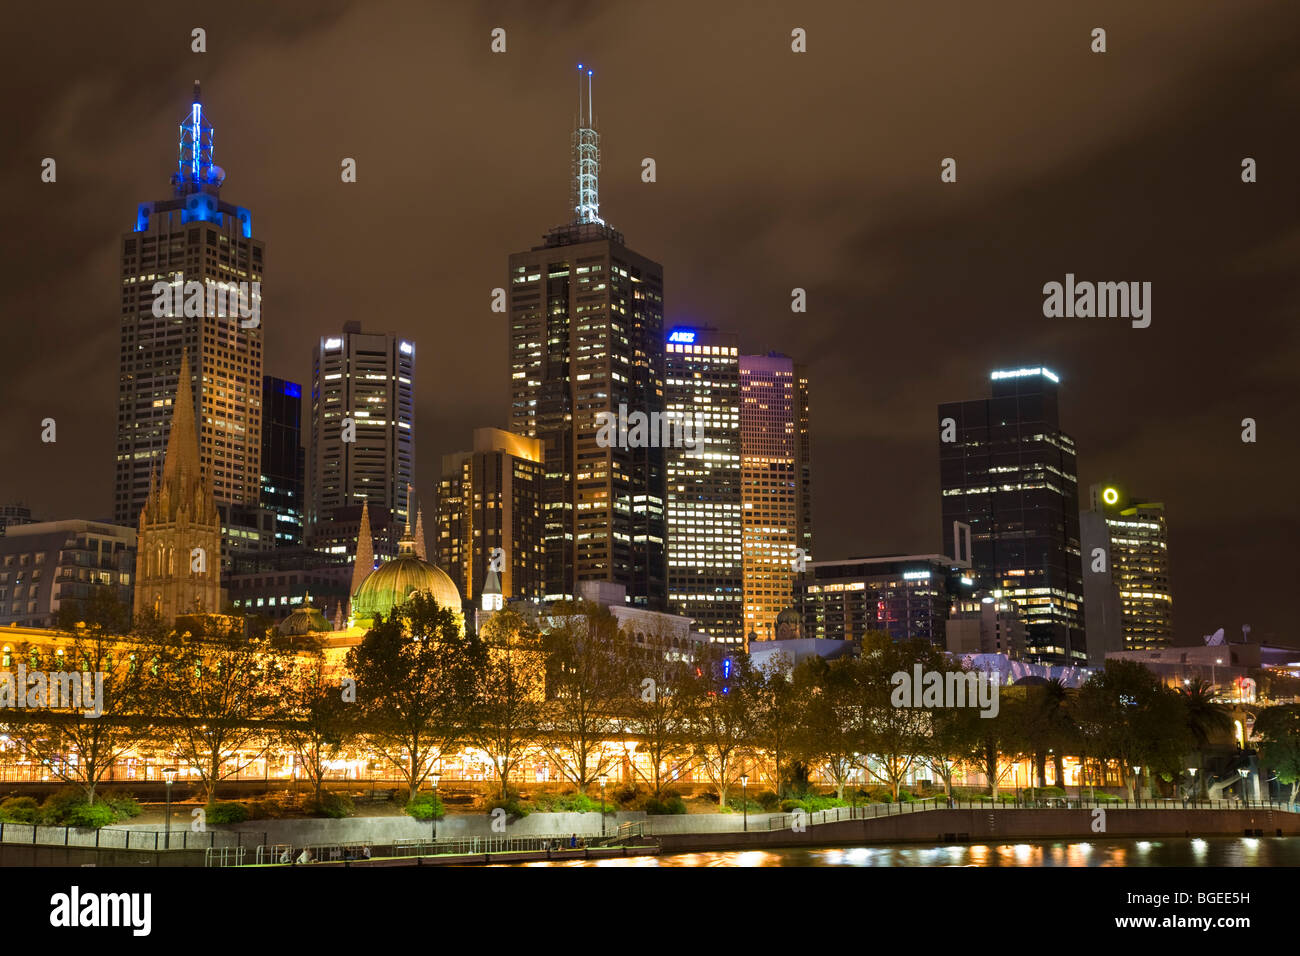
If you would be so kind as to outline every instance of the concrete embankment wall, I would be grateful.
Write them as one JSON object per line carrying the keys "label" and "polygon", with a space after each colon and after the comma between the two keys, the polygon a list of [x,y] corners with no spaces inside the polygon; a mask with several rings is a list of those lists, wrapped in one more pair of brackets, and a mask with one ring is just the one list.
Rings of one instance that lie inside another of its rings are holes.
{"label": "concrete embankment wall", "polygon": [[1262,831],[1262,836],[1300,835],[1300,814],[1269,810],[1164,810],[1112,809],[1105,811],[1105,832],[1093,831],[1094,818],[1092,809],[942,809],[861,820],[849,820],[809,826],[802,832],[753,830],[747,833],[662,834],[658,838],[664,852],[834,845],[869,845],[889,843],[940,843],[949,841],[1032,840],[1059,838],[1122,838],[1156,836],[1243,836],[1248,831]]}

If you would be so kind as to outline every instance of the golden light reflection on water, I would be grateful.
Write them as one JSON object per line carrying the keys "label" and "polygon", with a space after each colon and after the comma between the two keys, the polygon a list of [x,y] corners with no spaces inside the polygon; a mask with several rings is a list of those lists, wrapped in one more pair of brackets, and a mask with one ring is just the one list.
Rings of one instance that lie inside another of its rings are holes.
{"label": "golden light reflection on water", "polygon": [[534,866],[686,867],[771,867],[796,866],[903,867],[1120,867],[1201,866],[1300,866],[1300,837],[1283,838],[1220,838],[1063,841],[857,847],[702,852],[594,860],[541,861],[519,865]]}

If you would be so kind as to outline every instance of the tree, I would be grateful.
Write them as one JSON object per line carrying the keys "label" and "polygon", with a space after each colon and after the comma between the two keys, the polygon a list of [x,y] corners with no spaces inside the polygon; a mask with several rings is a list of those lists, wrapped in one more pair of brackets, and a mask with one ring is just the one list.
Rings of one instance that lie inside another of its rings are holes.
{"label": "tree", "polygon": [[895,642],[884,632],[867,632],[862,638],[862,656],[855,664],[856,683],[851,715],[851,726],[856,736],[855,749],[860,753],[859,764],[870,775],[890,788],[894,801],[899,799],[902,784],[918,757],[927,747],[931,730],[931,716],[924,707],[895,704],[896,674],[904,674],[911,682],[919,666],[921,673],[945,671],[945,658],[935,645],[919,638]]}
{"label": "tree", "polygon": [[1185,726],[1195,746],[1199,765],[1202,769],[1199,784],[1194,780],[1194,786],[1206,786],[1204,753],[1212,738],[1218,735],[1232,733],[1233,723],[1229,709],[1215,700],[1215,688],[1199,676],[1179,691],[1185,710]]}
{"label": "tree", "polygon": [[[78,691],[79,705],[60,709],[24,709],[7,718],[8,733],[18,741],[31,759],[46,766],[59,778],[82,789],[91,804],[98,788],[117,760],[149,738],[155,719],[158,679],[140,662],[148,657],[143,644],[117,628],[130,628],[130,612],[122,613],[117,606],[101,602],[99,614],[61,613],[60,628],[73,636],[62,654],[50,653],[36,663],[47,672],[52,685]],[[27,688],[14,687],[16,693],[27,694]]]}
{"label": "tree", "polygon": [[1253,730],[1261,739],[1260,759],[1268,766],[1274,769],[1279,782],[1290,785],[1291,791],[1288,802],[1295,804],[1300,790],[1300,706],[1289,704],[1269,707],[1260,712]]}
{"label": "tree", "polygon": [[402,775],[412,800],[439,758],[469,738],[479,714],[485,665],[484,644],[474,635],[464,633],[458,614],[426,594],[417,593],[385,618],[379,617],[360,645],[348,652],[345,668],[357,682],[359,715],[370,745]]}
{"label": "tree", "polygon": [[854,658],[843,657],[830,661],[817,657],[810,657],[801,662],[794,670],[794,688],[804,701],[796,736],[792,743],[793,752],[810,764],[820,769],[836,788],[837,797],[841,800],[859,758],[859,742],[852,725],[857,689],[858,672]]}
{"label": "tree", "polygon": [[278,729],[279,738],[291,751],[308,776],[316,804],[321,803],[324,780],[330,763],[338,759],[359,736],[355,701],[345,699],[345,692],[333,669],[327,666],[323,654],[317,652],[292,662],[284,681],[282,703],[286,713]]}
{"label": "tree", "polygon": [[773,788],[779,797],[784,795],[782,769],[795,748],[795,742],[799,737],[807,698],[795,686],[792,673],[793,665],[789,657],[780,652],[769,657],[756,675],[754,705],[756,709],[755,743],[766,751],[774,763]]}
{"label": "tree", "polygon": [[635,750],[645,757],[650,766],[648,775],[639,769],[635,760],[628,760],[634,772],[645,779],[656,799],[661,798],[664,787],[690,765],[694,750],[689,734],[692,709],[691,688],[692,664],[680,659],[669,659],[659,645],[644,650],[634,649],[634,690],[628,713],[627,736],[636,736]]}
{"label": "tree", "polygon": [[545,663],[539,634],[535,625],[515,608],[507,607],[494,613],[481,630],[486,656],[479,715],[468,735],[469,742],[487,752],[498,778],[501,798],[508,798],[510,778],[527,753],[541,738],[545,703]]}
{"label": "tree", "polygon": [[1055,779],[1058,786],[1063,786],[1063,755],[1077,741],[1077,730],[1068,709],[1069,691],[1058,677],[1039,684],[1030,684],[1025,687],[1026,698],[1023,713],[1024,743],[1031,758],[1038,787],[1046,787],[1045,771],[1048,755],[1053,758]]}
{"label": "tree", "polygon": [[1153,773],[1176,773],[1180,771],[1183,755],[1190,747],[1192,736],[1187,728],[1185,707],[1178,692],[1166,688],[1152,672],[1138,662],[1111,659],[1080,688],[1077,701],[1077,720],[1089,752],[1101,758],[1117,761],[1131,800],[1137,780],[1133,770],[1134,766],[1146,768]]}
{"label": "tree", "polygon": [[691,734],[695,747],[696,764],[705,774],[717,794],[720,807],[727,807],[728,790],[744,772],[743,754],[757,739],[759,727],[759,697],[762,678],[746,654],[735,654],[724,645],[712,644],[706,646],[698,657],[691,682],[693,710],[691,720]]}
{"label": "tree", "polygon": [[283,682],[288,658],[262,641],[245,640],[241,623],[208,616],[197,635],[174,636],[153,648],[153,659],[146,667],[157,668],[159,713],[162,735],[178,756],[198,771],[208,804],[215,799],[217,786],[264,754],[270,744],[269,727],[283,718]]}
{"label": "tree", "polygon": [[1024,732],[1025,688],[999,688],[999,707],[996,716],[984,717],[977,711],[967,708],[957,717],[967,725],[959,732],[960,738],[965,740],[967,745],[966,760],[982,772],[988,783],[990,795],[995,802],[998,798],[999,789],[1016,762],[1024,757],[1028,750]]}
{"label": "tree", "polygon": [[554,607],[544,641],[547,657],[547,705],[543,747],[565,776],[584,794],[591,783],[607,772],[620,752],[611,742],[619,736],[634,686],[627,643],[614,616],[605,608],[588,602],[561,602]]}

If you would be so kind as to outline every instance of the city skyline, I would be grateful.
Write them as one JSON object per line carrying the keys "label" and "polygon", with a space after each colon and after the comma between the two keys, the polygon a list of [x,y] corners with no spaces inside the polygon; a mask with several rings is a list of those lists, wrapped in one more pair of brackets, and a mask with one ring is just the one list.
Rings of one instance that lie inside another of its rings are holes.
{"label": "city skyline", "polygon": [[[1251,80],[1271,76],[1265,63],[1211,86],[1199,75],[1167,77],[1168,90],[1142,86],[1143,66],[1115,45],[1097,100],[1126,106],[1127,128],[1099,133],[1079,123],[1053,146],[1023,140],[1032,122],[979,139],[941,101],[922,130],[879,101],[868,105],[896,122],[873,162],[850,178],[839,154],[858,141],[847,128],[820,127],[827,165],[816,184],[798,180],[779,137],[766,159],[745,151],[779,131],[798,137],[806,103],[780,99],[767,118],[744,115],[736,145],[710,140],[704,157],[642,122],[647,101],[667,113],[685,93],[667,68],[643,79],[623,62],[607,17],[594,16],[564,38],[584,49],[543,52],[527,40],[549,30],[516,13],[503,85],[517,84],[521,68],[538,77],[521,114],[534,146],[525,154],[506,145],[517,133],[491,135],[484,175],[495,216],[469,217],[452,247],[424,246],[426,216],[459,208],[451,179],[399,195],[412,214],[391,211],[406,158],[356,109],[315,135],[312,153],[274,124],[293,100],[277,80],[337,45],[355,15],[340,7],[317,28],[279,22],[290,55],[239,64],[230,41],[145,75],[78,50],[79,69],[32,93],[16,153],[32,159],[5,178],[6,205],[31,224],[4,289],[6,315],[48,315],[47,321],[11,327],[12,353],[27,358],[0,387],[7,408],[0,443],[23,466],[0,483],[0,502],[26,501],[41,518],[103,517],[111,513],[111,368],[113,245],[172,157],[177,108],[198,75],[222,136],[217,148],[239,201],[255,210],[273,262],[265,345],[267,375],[308,382],[309,341],[358,316],[378,287],[397,315],[379,324],[442,354],[420,366],[418,492],[430,492],[440,456],[461,447],[469,428],[507,425],[501,388],[504,334],[488,303],[506,253],[565,219],[572,59],[591,56],[598,74],[605,149],[602,208],[666,268],[665,326],[704,323],[739,331],[742,351],[780,350],[811,366],[815,387],[817,559],[936,551],[946,543],[936,515],[933,407],[979,393],[990,369],[1044,364],[1061,374],[1065,425],[1079,445],[1079,480],[1085,487],[1114,473],[1167,504],[1177,644],[1251,623],[1255,640],[1295,641],[1281,606],[1269,605],[1252,569],[1279,559],[1296,521],[1284,483],[1296,451],[1284,436],[1294,415],[1295,334],[1285,327],[1284,272],[1294,264],[1295,185],[1284,173],[1295,135],[1270,121],[1284,90]],[[1044,319],[1040,287],[1067,274],[1154,282],[1154,324],[1145,330],[1101,319]],[[829,82],[849,92],[858,61],[815,13],[770,23],[802,19],[812,38],[802,90]],[[718,178],[757,163],[758,186],[778,186],[764,212],[715,191]],[[1152,45],[1155,13],[1108,8],[1088,14],[1134,45]],[[737,66],[756,101],[795,82],[787,51],[772,41],[772,78]],[[1024,92],[1037,122],[1063,102],[1086,117],[1093,93],[1048,88]],[[1161,118],[1161,106],[1180,96],[1209,97],[1216,131],[1196,137],[1205,117]],[[961,44],[1025,44],[1002,14],[990,14]],[[1166,66],[1187,53],[1212,22],[1190,15],[1167,37]],[[396,67],[353,78],[365,92],[416,90]],[[420,240],[412,251],[362,248],[381,225]],[[1264,57],[1300,34],[1294,20],[1245,45]],[[1086,34],[1091,20],[1025,12],[1031,25]],[[368,281],[353,286],[320,263],[335,255],[357,262]],[[500,116],[512,102],[489,83],[475,91],[479,111]],[[1244,186],[1237,175],[1242,141],[1261,162],[1261,182]],[[107,74],[113,130],[89,114]],[[730,228],[742,264],[718,253],[711,226]],[[934,38],[948,56],[938,81],[958,75],[963,53]],[[70,253],[55,271],[31,267],[62,242]],[[338,183],[338,159],[358,157],[358,183]],[[58,182],[39,182],[38,158],[59,159]],[[956,155],[958,183],[940,184],[939,159]],[[179,22],[133,26],[145,36],[191,29]],[[640,183],[640,157],[657,158],[658,183]],[[1259,443],[1240,442],[1242,417],[1260,421]],[[789,290],[808,289],[808,313],[790,313]],[[988,238],[1003,230],[1021,235],[1011,254]],[[39,422],[57,419],[58,443],[42,445]],[[340,217],[368,224],[351,238],[329,223]],[[59,239],[51,224],[75,219],[78,240]],[[492,24],[470,16],[457,28],[486,35]],[[320,100],[349,103],[327,76]],[[87,124],[98,146],[89,156],[76,143]],[[704,57],[707,43],[686,37],[685,57]],[[880,353],[920,356],[924,362],[880,361]],[[440,280],[428,280],[419,264],[435,259]],[[451,289],[449,303],[429,299],[431,287]],[[861,354],[839,340],[860,333]],[[1156,138],[1133,117],[1157,121]],[[58,65],[67,52],[39,48]],[[1015,197],[1032,189],[1033,211]]]}

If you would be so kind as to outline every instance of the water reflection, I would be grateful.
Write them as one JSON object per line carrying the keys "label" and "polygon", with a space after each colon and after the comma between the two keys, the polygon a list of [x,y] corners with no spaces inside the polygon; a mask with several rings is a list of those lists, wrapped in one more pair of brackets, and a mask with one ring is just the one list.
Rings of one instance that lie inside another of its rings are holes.
{"label": "water reflection", "polygon": [[994,843],[793,849],[733,852],[702,852],[588,861],[574,860],[520,864],[531,866],[767,867],[782,866],[924,867],[1084,867],[1107,866],[1148,867],[1187,866],[1224,867],[1247,866],[1300,866],[1300,837],[1273,838],[1211,838],[1143,840],[1107,840]]}

